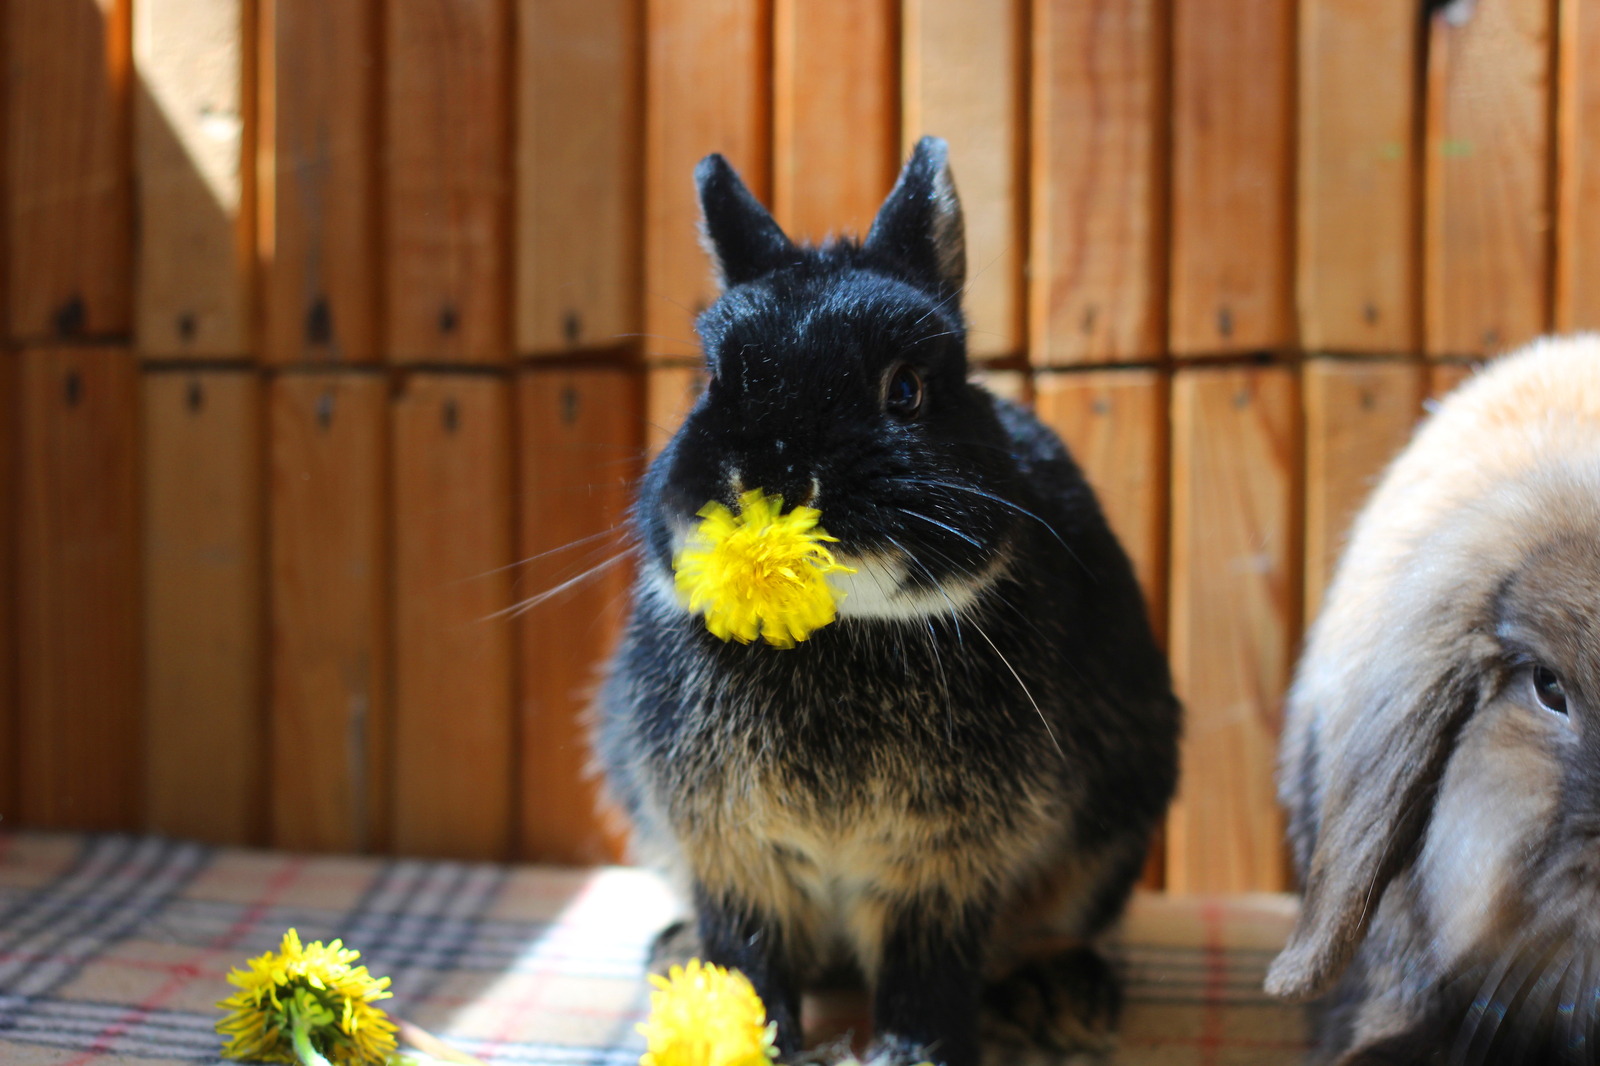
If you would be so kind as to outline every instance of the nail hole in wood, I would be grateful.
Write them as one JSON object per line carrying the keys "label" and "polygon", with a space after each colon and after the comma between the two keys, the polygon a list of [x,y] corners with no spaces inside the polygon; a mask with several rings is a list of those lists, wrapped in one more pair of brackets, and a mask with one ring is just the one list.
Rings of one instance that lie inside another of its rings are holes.
{"label": "nail hole in wood", "polygon": [[452,334],[458,326],[458,316],[455,307],[451,304],[445,304],[440,311],[438,321],[439,331],[444,334]]}
{"label": "nail hole in wood", "polygon": [[334,414],[335,400],[334,393],[330,390],[322,393],[318,398],[315,411],[317,421],[320,428],[326,430],[331,427]]}
{"label": "nail hole in wood", "polygon": [[1109,415],[1111,412],[1111,404],[1106,398],[1097,398],[1092,401],[1091,408],[1092,412],[1097,415]]}
{"label": "nail hole in wood", "polygon": [[575,344],[579,341],[582,331],[582,323],[581,316],[575,310],[567,310],[563,318],[563,331],[565,339],[569,344]]}
{"label": "nail hole in wood", "polygon": [[561,415],[563,423],[567,425],[573,425],[576,421],[579,413],[580,397],[578,391],[572,387],[567,387],[563,392],[561,398]]}
{"label": "nail hole in wood", "polygon": [[58,335],[69,336],[79,333],[84,329],[86,317],[86,307],[81,297],[75,294],[59,307],[54,316],[54,326]]}
{"label": "nail hole in wood", "polygon": [[1375,303],[1371,302],[1367,302],[1363,308],[1363,317],[1367,324],[1371,325],[1376,324],[1379,318],[1379,310]]}
{"label": "nail hole in wood", "polygon": [[326,345],[332,340],[331,310],[326,297],[319,295],[313,302],[307,313],[306,320],[306,335],[307,343],[313,345]]}
{"label": "nail hole in wood", "polygon": [[186,395],[186,403],[189,411],[194,414],[198,414],[204,406],[204,395],[202,383],[197,380],[190,380]]}
{"label": "nail hole in wood", "polygon": [[70,370],[65,374],[64,385],[64,398],[68,407],[77,407],[82,398],[83,388],[82,380],[77,370]]}
{"label": "nail hole in wood", "polygon": [[460,416],[456,398],[450,397],[444,401],[442,409],[442,423],[446,432],[453,435],[459,429]]}
{"label": "nail hole in wood", "polygon": [[1224,305],[1217,310],[1217,328],[1220,335],[1225,338],[1230,337],[1233,331],[1233,322],[1230,309]]}
{"label": "nail hole in wood", "polygon": [[1233,400],[1233,406],[1237,409],[1243,409],[1250,405],[1250,394],[1248,390],[1241,390],[1234,395]]}
{"label": "nail hole in wood", "polygon": [[1097,305],[1091,304],[1085,307],[1081,320],[1080,327],[1082,334],[1088,334],[1092,333],[1095,325],[1097,314]]}
{"label": "nail hole in wood", "polygon": [[184,313],[179,316],[177,322],[177,329],[180,339],[186,343],[193,341],[197,327],[195,316],[191,313]]}

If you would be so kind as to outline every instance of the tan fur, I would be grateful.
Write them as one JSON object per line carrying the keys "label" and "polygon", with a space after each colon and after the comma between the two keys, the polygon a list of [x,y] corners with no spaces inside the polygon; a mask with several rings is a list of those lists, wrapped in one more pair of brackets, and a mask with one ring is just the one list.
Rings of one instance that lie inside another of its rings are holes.
{"label": "tan fur", "polygon": [[[1557,723],[1507,686],[1510,673],[1496,615],[1508,598],[1559,602],[1586,619],[1600,610],[1586,586],[1594,546],[1600,543],[1600,338],[1545,341],[1493,365],[1449,397],[1390,468],[1360,515],[1307,645],[1288,704],[1280,763],[1280,797],[1290,813],[1307,897],[1296,930],[1267,977],[1268,991],[1301,999],[1327,991],[1364,941],[1392,879],[1413,873],[1416,905],[1395,910],[1394,922],[1422,925],[1396,934],[1394,944],[1428,943],[1440,981],[1465,960],[1490,952],[1526,902],[1532,853],[1552,823],[1561,764]],[[1405,999],[1386,998],[1384,967],[1416,982],[1418,960],[1383,958],[1380,950],[1369,966],[1364,1039],[1401,1023]]]}
{"label": "tan fur", "polygon": [[[820,811],[785,790],[761,763],[730,763],[718,783],[691,796],[674,828],[684,852],[667,860],[686,883],[689,868],[709,891],[735,890],[759,895],[806,962],[818,970],[840,959],[858,959],[871,980],[879,957],[888,901],[914,897],[941,899],[954,911],[979,897],[988,886],[1024,881],[1027,871],[1061,865],[1057,850],[1042,851],[1036,841],[1051,839],[1049,827],[1060,823],[1060,794],[1034,796],[1031,810],[1008,812],[1013,822],[1010,831],[975,833],[967,825],[906,810],[890,781],[914,771],[882,754],[885,788],[848,810]],[[914,772],[935,772],[925,765]]]}
{"label": "tan fur", "polygon": [[1511,699],[1501,698],[1484,707],[1465,728],[1450,760],[1417,864],[1420,897],[1435,935],[1435,948],[1446,970],[1468,962],[1518,922],[1517,904],[1528,849],[1543,838],[1556,805],[1561,762],[1552,748],[1553,734],[1561,726],[1548,715],[1532,715]]}

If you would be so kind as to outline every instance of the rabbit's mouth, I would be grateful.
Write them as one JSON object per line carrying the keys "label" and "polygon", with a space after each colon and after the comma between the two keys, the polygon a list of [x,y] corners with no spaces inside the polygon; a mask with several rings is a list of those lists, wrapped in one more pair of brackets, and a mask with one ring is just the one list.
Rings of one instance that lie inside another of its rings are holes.
{"label": "rabbit's mouth", "polygon": [[[1009,543],[992,554],[976,571],[934,575],[900,550],[835,551],[837,561],[856,572],[831,572],[826,578],[836,597],[836,608],[840,618],[922,622],[926,620],[963,616],[977,604],[987,591],[1005,579],[1012,569],[1013,553]],[[670,524],[671,545],[667,553],[648,569],[649,584],[662,603],[688,610],[675,590],[671,560],[681,552],[693,532],[693,523],[681,519]]]}

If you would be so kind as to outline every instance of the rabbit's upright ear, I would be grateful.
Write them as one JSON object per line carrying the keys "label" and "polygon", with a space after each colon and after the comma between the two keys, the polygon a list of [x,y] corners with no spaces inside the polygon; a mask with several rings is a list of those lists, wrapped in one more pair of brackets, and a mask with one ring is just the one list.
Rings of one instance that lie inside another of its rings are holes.
{"label": "rabbit's upright ear", "polygon": [[728,162],[718,153],[704,158],[696,167],[695,175],[703,216],[704,236],[725,285],[731,287],[754,279],[770,271],[797,261],[800,257],[798,250],[769,213],[752,194]]}
{"label": "rabbit's upright ear", "polygon": [[963,215],[949,166],[947,142],[935,137],[922,137],[876,217],[864,245],[899,260],[919,280],[945,295],[959,294],[966,278]]}
{"label": "rabbit's upright ear", "polygon": [[1301,796],[1312,808],[1302,819],[1315,825],[1315,844],[1305,876],[1305,892],[1298,920],[1287,945],[1270,967],[1264,986],[1269,993],[1300,1000],[1322,994],[1343,973],[1361,942],[1388,883],[1414,857],[1432,812],[1437,788],[1460,731],[1478,704],[1481,666],[1476,660],[1475,635],[1465,635],[1456,642],[1419,640],[1417,645],[1391,649],[1388,657],[1330,656],[1337,664],[1316,661],[1314,648],[1290,699],[1320,701],[1291,711],[1310,715],[1313,727],[1299,754],[1301,765],[1282,767],[1283,773],[1300,775]]}

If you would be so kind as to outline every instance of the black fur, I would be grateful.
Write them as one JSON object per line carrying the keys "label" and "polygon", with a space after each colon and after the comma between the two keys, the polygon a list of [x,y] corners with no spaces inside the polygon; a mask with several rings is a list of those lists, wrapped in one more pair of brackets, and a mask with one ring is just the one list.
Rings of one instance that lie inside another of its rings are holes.
{"label": "black fur", "polygon": [[[940,141],[923,140],[865,241],[796,249],[717,156],[698,170],[711,242],[731,287],[699,320],[711,383],[644,479],[635,515],[644,550],[632,616],[597,707],[597,750],[612,794],[632,817],[639,854],[663,863],[693,896],[705,955],[746,971],[778,1021],[783,1051],[798,1050],[797,989],[843,961],[876,978],[874,1011],[884,1057],[966,1066],[978,1060],[979,994],[1021,907],[1062,891],[1082,937],[1091,937],[1118,915],[1175,785],[1179,712],[1130,567],[1079,470],[1054,434],[1027,412],[969,384],[959,297],[960,217]],[[914,618],[841,617],[792,649],[721,642],[659,589],[670,573],[675,535],[709,499],[735,504],[734,469],[743,485],[815,504],[842,560],[878,556],[904,560],[902,589],[948,605]],[[904,425],[884,413],[884,379],[901,362],[915,367],[926,387],[922,415]],[[892,849],[870,881],[832,863],[835,846]],[[987,574],[989,583],[959,608],[960,587]],[[780,820],[793,834],[762,836]]]}

